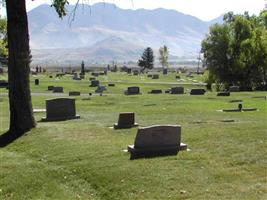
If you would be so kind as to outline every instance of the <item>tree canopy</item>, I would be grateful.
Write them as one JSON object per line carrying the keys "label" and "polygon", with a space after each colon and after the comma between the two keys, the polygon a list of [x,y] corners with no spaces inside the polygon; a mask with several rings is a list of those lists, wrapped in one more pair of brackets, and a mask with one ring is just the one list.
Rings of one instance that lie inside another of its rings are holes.
{"label": "tree canopy", "polygon": [[152,48],[148,47],[144,50],[142,57],[141,55],[141,59],[139,59],[138,63],[138,67],[139,66],[143,68],[143,70],[148,69],[152,69],[154,66],[154,57]]}
{"label": "tree canopy", "polygon": [[214,82],[223,84],[226,88],[232,85],[239,85],[243,90],[262,89],[266,90],[267,64],[267,50],[266,11],[263,11],[260,16],[251,16],[247,13],[240,15],[234,15],[231,11],[224,16],[224,24],[216,24],[210,27],[209,33],[202,42],[202,52],[204,55],[204,63],[209,71],[209,83]]}
{"label": "tree canopy", "polygon": [[164,68],[168,67],[168,63],[169,51],[167,46],[165,44],[164,46],[159,48],[159,60],[163,68]]}

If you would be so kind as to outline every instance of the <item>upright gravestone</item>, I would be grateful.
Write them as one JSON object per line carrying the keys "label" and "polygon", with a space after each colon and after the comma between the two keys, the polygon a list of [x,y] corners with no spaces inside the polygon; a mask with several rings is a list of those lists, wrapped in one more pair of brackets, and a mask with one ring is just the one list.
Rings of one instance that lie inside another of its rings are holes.
{"label": "upright gravestone", "polygon": [[152,90],[150,90],[152,91],[148,93],[152,94],[161,94],[162,92],[162,90],[160,89],[154,89]]}
{"label": "upright gravestone", "polygon": [[35,79],[35,85],[39,85],[39,79]]}
{"label": "upright gravestone", "polygon": [[131,74],[132,73],[132,69],[131,68],[127,68],[127,74]]}
{"label": "upright gravestone", "polygon": [[165,68],[163,70],[163,75],[167,75],[168,74],[168,70],[169,69]]}
{"label": "upright gravestone", "polygon": [[159,74],[153,74],[152,77],[152,79],[159,79]]}
{"label": "upright gravestone", "polygon": [[133,128],[131,127],[138,126],[137,122],[136,124],[135,121],[135,113],[131,112],[123,112],[125,113],[120,113],[119,116],[118,123],[114,124],[114,129]]}
{"label": "upright gravestone", "polygon": [[133,75],[137,76],[138,74],[139,76],[139,71],[138,70],[134,70],[133,73]]}
{"label": "upright gravestone", "polygon": [[131,154],[131,159],[134,159],[142,157],[149,157],[167,155],[175,155],[181,150],[186,150],[188,145],[181,143],[181,126],[177,125],[156,125],[154,126],[139,128],[135,139],[134,145],[130,145],[128,146],[128,150]]}
{"label": "upright gravestone", "polygon": [[52,91],[54,88],[54,86],[48,86],[48,91]]}
{"label": "upright gravestone", "polygon": [[8,88],[8,81],[4,80],[0,80],[0,88]]}
{"label": "upright gravestone", "polygon": [[56,99],[46,100],[46,118],[42,118],[42,121],[59,121],[63,120],[76,119],[80,118],[80,116],[76,114],[75,99],[63,98],[58,98]]}
{"label": "upright gravestone", "polygon": [[53,89],[53,93],[63,93],[63,87],[54,87]]}
{"label": "upright gravestone", "polygon": [[107,90],[105,86],[98,86],[98,88],[94,91],[97,93],[102,93]]}
{"label": "upright gravestone", "polygon": [[98,80],[92,80],[91,83],[90,87],[98,87],[100,83]]}
{"label": "upright gravestone", "polygon": [[128,87],[126,91],[124,92],[126,96],[127,95],[135,95],[140,94],[140,88],[136,86],[131,86],[133,87]]}
{"label": "upright gravestone", "polygon": [[190,95],[204,95],[206,91],[203,89],[191,89]]}
{"label": "upright gravestone", "polygon": [[184,87],[172,87],[170,91],[171,94],[184,94]]}

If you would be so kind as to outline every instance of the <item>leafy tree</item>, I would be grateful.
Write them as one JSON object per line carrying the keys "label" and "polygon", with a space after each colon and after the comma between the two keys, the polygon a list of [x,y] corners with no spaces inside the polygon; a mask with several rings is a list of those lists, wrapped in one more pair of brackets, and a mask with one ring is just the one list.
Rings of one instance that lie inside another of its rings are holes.
{"label": "leafy tree", "polygon": [[7,20],[5,19],[0,19],[0,56],[2,57],[6,57],[8,55],[7,42]]}
{"label": "leafy tree", "polygon": [[138,62],[138,66],[139,66],[144,69],[141,70],[144,71],[146,69],[153,69],[154,65],[154,57],[152,48],[148,47],[144,50],[144,51],[141,57],[141,60],[140,58]]}
{"label": "leafy tree", "polygon": [[159,52],[159,60],[163,68],[167,68],[168,67],[168,63],[169,51],[167,46],[165,45],[162,47],[160,47]]}
{"label": "leafy tree", "polygon": [[266,29],[263,16],[249,16],[247,12],[243,15],[235,15],[230,12],[224,16],[224,24],[221,25],[217,24],[210,27],[210,31],[202,43],[202,51],[204,55],[204,62],[210,72],[209,75],[209,84],[214,81],[218,83],[223,83],[227,88],[230,85],[239,85],[244,90],[250,90],[254,88],[266,87],[266,62],[267,58],[266,43]]}

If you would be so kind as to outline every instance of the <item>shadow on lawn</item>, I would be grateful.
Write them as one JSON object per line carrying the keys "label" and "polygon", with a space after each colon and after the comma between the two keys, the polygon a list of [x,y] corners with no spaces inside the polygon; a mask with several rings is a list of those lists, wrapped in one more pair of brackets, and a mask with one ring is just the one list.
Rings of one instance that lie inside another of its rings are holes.
{"label": "shadow on lawn", "polygon": [[25,133],[21,133],[8,131],[7,132],[1,135],[0,138],[0,148],[2,148],[7,146],[23,135]]}

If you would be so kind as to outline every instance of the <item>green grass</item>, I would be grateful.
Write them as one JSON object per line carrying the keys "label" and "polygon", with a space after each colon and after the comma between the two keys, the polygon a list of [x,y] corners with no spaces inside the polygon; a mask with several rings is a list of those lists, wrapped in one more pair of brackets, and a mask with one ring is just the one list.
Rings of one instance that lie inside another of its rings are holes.
{"label": "green grass", "polygon": [[[156,80],[121,74],[110,73],[108,77],[102,77],[98,79],[117,83],[115,88],[108,88],[107,96],[76,97],[77,114],[81,115],[81,119],[60,122],[38,123],[37,127],[5,148],[0,148],[0,199],[137,199],[258,199],[266,199],[267,191],[266,125],[267,117],[266,101],[262,99],[254,99],[250,97],[267,95],[267,92],[248,92],[232,93],[230,97],[216,97],[216,93],[209,92],[203,96],[177,95],[162,94],[156,95],[147,94],[148,91],[154,88],[166,89],[175,84],[174,73]],[[190,151],[179,152],[178,156],[171,156],[149,159],[129,160],[129,154],[122,151],[130,144],[133,144],[137,129],[114,130],[110,128],[117,120],[119,112],[132,111],[136,113],[136,120],[142,127],[157,124],[180,124],[182,128],[182,142],[187,143]],[[46,92],[47,85],[55,85],[64,86],[66,93],[71,90],[77,90],[87,93],[91,91],[88,74],[85,81],[72,81],[69,76],[59,80],[50,79],[46,76],[40,77],[40,86],[33,86],[34,77],[32,77],[32,92]],[[7,132],[9,120],[8,101],[6,96],[2,96],[0,102],[0,134]],[[245,107],[255,107],[260,110],[256,112],[228,113],[216,111],[225,108],[236,108],[238,103],[228,103],[234,99],[242,99]],[[141,87],[142,95],[132,96],[124,96],[123,92],[132,82]],[[45,108],[45,99],[55,97],[43,96],[33,96],[33,102],[34,108]],[[35,114],[36,120],[40,120],[46,113]],[[225,123],[220,120],[233,119],[234,123]],[[196,86],[184,85],[188,89]],[[6,93],[5,89],[0,89],[0,93]]]}

